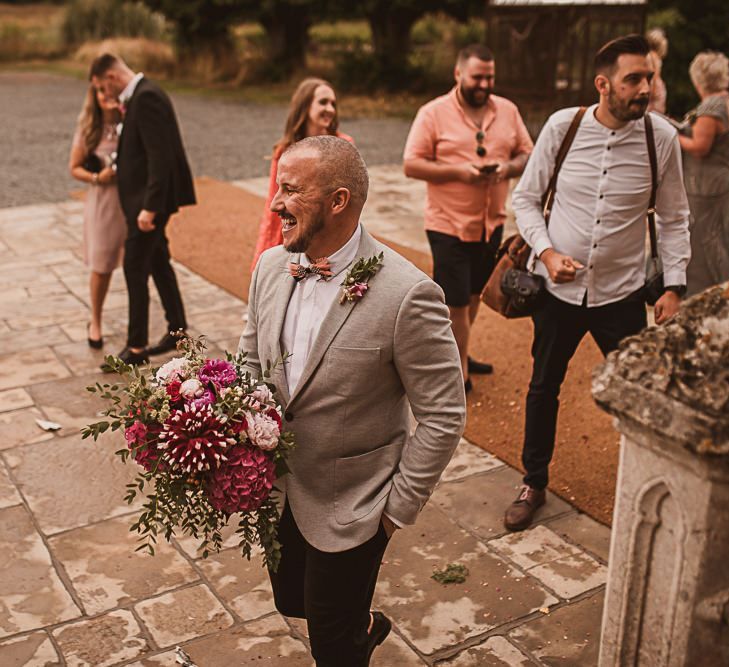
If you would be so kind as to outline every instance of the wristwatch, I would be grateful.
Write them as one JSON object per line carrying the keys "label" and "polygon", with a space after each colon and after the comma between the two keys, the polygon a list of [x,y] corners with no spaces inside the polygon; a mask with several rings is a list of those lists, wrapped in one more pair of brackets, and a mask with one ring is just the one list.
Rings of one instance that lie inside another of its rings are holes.
{"label": "wristwatch", "polygon": [[670,285],[665,287],[665,291],[670,291],[674,293],[681,298],[686,294],[687,289],[686,285]]}

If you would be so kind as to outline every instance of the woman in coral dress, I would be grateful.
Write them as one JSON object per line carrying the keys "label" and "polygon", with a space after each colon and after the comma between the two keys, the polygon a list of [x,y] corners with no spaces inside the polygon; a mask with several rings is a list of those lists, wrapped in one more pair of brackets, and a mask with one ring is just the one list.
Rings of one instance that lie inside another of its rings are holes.
{"label": "woman in coral dress", "polygon": [[118,127],[121,117],[117,101],[105,97],[103,93],[90,86],[79,118],[73,141],[69,163],[70,174],[79,181],[90,184],[85,203],[83,230],[84,261],[90,269],[90,293],[91,319],[88,326],[88,344],[97,349],[103,346],[102,325],[102,310],[113,270],[120,264],[127,228],[118,193],[114,164],[118,142]]}
{"label": "woman in coral dress", "polygon": [[271,162],[269,190],[260,223],[257,243],[251,268],[254,269],[261,254],[266,250],[282,243],[281,221],[278,215],[269,209],[277,190],[276,178],[279,157],[290,145],[307,137],[327,134],[337,136],[353,143],[353,138],[338,131],[339,122],[337,108],[336,96],[332,87],[327,81],[317,78],[307,78],[299,84],[292,98],[283,136],[274,146]]}

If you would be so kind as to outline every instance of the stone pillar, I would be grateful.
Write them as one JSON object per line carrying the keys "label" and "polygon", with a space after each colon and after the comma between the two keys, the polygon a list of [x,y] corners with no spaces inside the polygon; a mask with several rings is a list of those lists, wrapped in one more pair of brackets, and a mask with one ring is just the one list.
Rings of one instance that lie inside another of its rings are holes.
{"label": "stone pillar", "polygon": [[723,284],[687,301],[676,319],[663,327],[652,327],[625,341],[594,374],[592,392],[598,404],[615,417],[622,437],[599,662],[600,667],[729,667],[729,287]]}

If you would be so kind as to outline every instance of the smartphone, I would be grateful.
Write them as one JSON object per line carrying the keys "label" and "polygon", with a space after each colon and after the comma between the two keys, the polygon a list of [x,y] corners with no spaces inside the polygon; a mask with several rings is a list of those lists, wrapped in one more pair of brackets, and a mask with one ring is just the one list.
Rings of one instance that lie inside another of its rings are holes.
{"label": "smartphone", "polygon": [[478,167],[479,171],[484,174],[489,174],[495,172],[499,166],[497,162],[493,164],[489,164]]}

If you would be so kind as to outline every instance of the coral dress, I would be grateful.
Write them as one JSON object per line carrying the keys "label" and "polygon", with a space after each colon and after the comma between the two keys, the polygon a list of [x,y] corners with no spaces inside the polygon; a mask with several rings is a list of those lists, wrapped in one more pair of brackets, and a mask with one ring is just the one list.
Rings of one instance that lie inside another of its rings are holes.
{"label": "coral dress", "polygon": [[[277,170],[281,151],[276,151],[271,160],[270,179],[269,190],[260,223],[257,242],[251,267],[251,271],[254,270],[260,256],[264,251],[272,247],[282,244],[281,220],[278,215],[270,210],[270,206],[278,188],[276,182]],[[337,137],[344,139],[354,144],[353,137],[337,131]]]}
{"label": "coral dress", "polygon": [[[83,242],[84,262],[92,271],[103,274],[111,273],[120,264],[125,240],[127,235],[127,226],[120,202],[116,183],[90,186],[87,192],[84,211]],[[105,131],[94,152],[104,165],[108,164],[111,156],[117,149],[118,137]],[[78,131],[73,139],[75,145],[84,143]]]}

